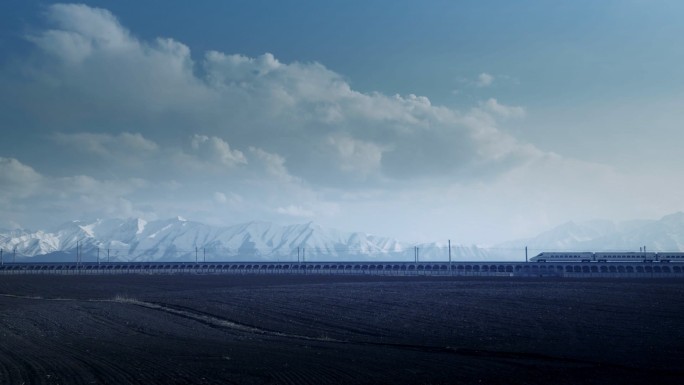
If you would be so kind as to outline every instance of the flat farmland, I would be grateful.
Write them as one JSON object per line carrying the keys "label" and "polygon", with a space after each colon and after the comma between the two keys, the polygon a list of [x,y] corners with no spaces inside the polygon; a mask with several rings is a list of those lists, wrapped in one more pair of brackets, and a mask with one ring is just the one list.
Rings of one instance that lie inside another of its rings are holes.
{"label": "flat farmland", "polygon": [[629,384],[684,383],[684,280],[613,279],[537,279],[505,278],[257,275],[196,275],[48,276],[0,276],[0,384],[426,384],[477,383],[526,384],[625,383]]}

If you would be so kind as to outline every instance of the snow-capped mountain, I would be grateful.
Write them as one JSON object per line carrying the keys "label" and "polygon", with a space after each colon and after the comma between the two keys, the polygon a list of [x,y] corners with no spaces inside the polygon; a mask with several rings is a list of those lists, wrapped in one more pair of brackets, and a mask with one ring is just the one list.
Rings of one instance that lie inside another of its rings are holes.
{"label": "snow-capped mountain", "polygon": [[[18,260],[29,258],[33,260],[74,260],[78,254],[83,261],[105,260],[116,261],[151,261],[284,260],[361,260],[365,259],[400,260],[412,261],[417,253],[420,260],[448,260],[448,246],[436,243],[416,245],[409,245],[390,238],[374,236],[359,232],[347,232],[324,228],[314,223],[285,226],[281,226],[266,222],[253,222],[227,227],[211,226],[179,218],[147,222],[141,219],[111,219],[89,222],[75,221],[67,223],[49,232],[41,231],[14,230],[0,235],[0,246],[7,256],[16,250]],[[479,248],[452,245],[452,260],[483,259],[487,255]]]}
{"label": "snow-capped mountain", "polygon": [[545,251],[585,250],[590,251],[604,251],[617,250],[636,251],[645,246],[647,250],[660,251],[684,251],[684,213],[678,212],[664,217],[658,220],[638,220],[618,223],[602,220],[579,223],[569,222],[542,233],[535,237],[508,242],[498,245],[498,247],[505,248],[522,247],[527,246],[531,249]]}
{"label": "snow-capped mountain", "polygon": [[[0,232],[0,248],[4,254],[4,261],[15,260],[74,261],[78,254],[83,261],[107,260],[114,261],[192,261],[271,260],[275,261],[376,260],[413,261],[416,257],[421,261],[446,261],[450,257],[447,243],[408,244],[389,238],[358,232],[347,232],[324,228],[314,223],[284,226],[266,222],[252,222],[228,227],[212,226],[179,218],[146,222],[141,219],[108,219],[89,222],[73,221],[48,231],[11,230]],[[451,260],[524,260],[524,246],[530,248],[530,256],[542,251],[566,251],[638,250],[643,246],[652,251],[684,251],[684,213],[680,212],[655,220],[643,220],[618,223],[602,220],[579,223],[569,222],[531,238],[503,243],[491,248],[451,244]]]}

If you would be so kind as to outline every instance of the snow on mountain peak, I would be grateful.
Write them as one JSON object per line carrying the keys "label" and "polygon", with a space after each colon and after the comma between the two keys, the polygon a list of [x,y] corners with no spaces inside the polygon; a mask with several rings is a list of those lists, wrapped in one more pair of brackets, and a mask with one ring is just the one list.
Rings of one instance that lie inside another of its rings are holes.
{"label": "snow on mountain peak", "polygon": [[147,223],[146,221],[140,218],[138,218],[137,221],[137,228],[136,235],[142,234],[142,233],[144,230]]}
{"label": "snow on mountain peak", "polygon": [[25,258],[57,252],[72,254],[78,245],[86,259],[90,255],[92,260],[100,251],[111,257],[111,261],[150,260],[195,260],[202,250],[202,257],[211,260],[250,259],[296,260],[299,252],[308,259],[340,259],[387,258],[403,259],[403,252],[411,249],[392,239],[369,236],[363,233],[354,233],[324,228],[312,222],[296,225],[282,226],[267,222],[252,222],[234,226],[222,227],[211,226],[196,222],[191,222],[179,217],[167,220],[145,221],[141,219],[110,219],[87,222],[73,221],[50,232],[26,232],[20,234],[0,234],[0,247],[10,248],[14,244]]}
{"label": "snow on mountain peak", "polygon": [[81,225],[78,226],[87,236],[92,238],[94,236],[93,231],[94,224],[90,224],[90,225],[81,226]]}

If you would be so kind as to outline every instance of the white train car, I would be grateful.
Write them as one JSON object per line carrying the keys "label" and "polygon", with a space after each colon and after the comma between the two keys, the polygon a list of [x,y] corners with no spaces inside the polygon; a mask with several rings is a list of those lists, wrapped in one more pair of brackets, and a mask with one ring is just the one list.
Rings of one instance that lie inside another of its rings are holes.
{"label": "white train car", "polygon": [[659,252],[658,251],[656,260],[657,260],[661,262],[684,262],[684,252]]}
{"label": "white train car", "polygon": [[594,253],[590,252],[543,252],[531,258],[530,261],[535,262],[590,262],[594,260]]}
{"label": "white train car", "polygon": [[531,258],[530,262],[661,262],[665,263],[674,262],[680,262],[684,263],[684,252],[626,252],[543,252]]}
{"label": "white train car", "polygon": [[657,253],[653,252],[594,252],[595,261],[600,262],[652,262],[657,260]]}

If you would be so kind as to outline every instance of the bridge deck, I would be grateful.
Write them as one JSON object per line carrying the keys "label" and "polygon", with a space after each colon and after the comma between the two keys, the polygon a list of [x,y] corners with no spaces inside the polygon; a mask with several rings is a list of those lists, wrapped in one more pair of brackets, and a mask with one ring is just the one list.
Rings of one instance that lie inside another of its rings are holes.
{"label": "bridge deck", "polygon": [[684,263],[612,262],[552,262],[540,263],[481,261],[423,262],[393,262],[387,261],[345,262],[340,261],[320,262],[284,262],[230,261],[226,262],[89,262],[3,263],[0,267],[0,274],[368,274],[391,275],[462,275],[501,276],[641,276],[684,277]]}

